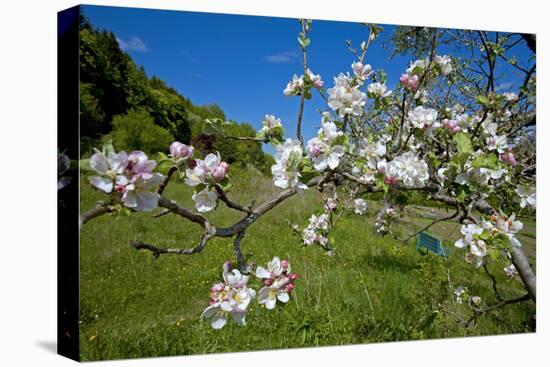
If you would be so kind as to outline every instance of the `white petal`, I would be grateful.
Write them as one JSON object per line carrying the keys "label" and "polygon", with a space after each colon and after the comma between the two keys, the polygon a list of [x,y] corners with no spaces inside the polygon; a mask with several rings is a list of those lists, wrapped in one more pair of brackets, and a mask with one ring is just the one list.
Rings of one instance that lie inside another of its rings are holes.
{"label": "white petal", "polygon": [[90,167],[97,172],[101,174],[105,174],[109,169],[109,166],[107,161],[104,155],[100,153],[94,153],[90,159]]}
{"label": "white petal", "polygon": [[279,275],[281,270],[281,266],[280,259],[276,256],[271,260],[273,261],[268,262],[268,270],[272,273]]}
{"label": "white petal", "polygon": [[289,294],[286,292],[282,291],[278,291],[277,294],[277,299],[282,302],[285,303],[287,303],[289,300]]}
{"label": "white petal", "polygon": [[225,314],[220,314],[218,313],[214,315],[211,320],[211,324],[212,328],[216,329],[220,329],[222,328],[226,325],[227,321],[227,315]]}
{"label": "white petal", "polygon": [[216,312],[218,310],[219,306],[208,306],[203,312],[200,317],[201,319],[204,318],[209,318],[213,316]]}
{"label": "white petal", "polygon": [[260,289],[258,293],[258,303],[261,304],[265,303],[269,299],[270,293],[270,288],[268,287],[264,287]]}
{"label": "white petal", "polygon": [[255,273],[256,277],[264,279],[267,279],[271,277],[271,275],[269,271],[268,271],[264,268],[260,266],[257,268]]}
{"label": "white petal", "polygon": [[107,193],[111,192],[113,188],[113,184],[111,179],[110,178],[95,176],[91,178],[91,184],[98,189],[99,189]]}
{"label": "white petal", "polygon": [[227,301],[223,301],[225,302],[221,302],[220,307],[222,310],[230,312],[231,310],[232,312],[232,307],[230,303]]}
{"label": "white petal", "polygon": [[274,309],[276,305],[276,297],[270,298],[269,296],[265,303],[266,308],[269,309]]}
{"label": "white petal", "polygon": [[126,191],[122,197],[122,201],[125,206],[130,208],[134,208],[138,205],[137,203],[137,199],[136,195],[134,191]]}
{"label": "white petal", "polygon": [[458,240],[455,243],[455,247],[459,248],[463,248],[467,245],[466,244],[462,238]]}
{"label": "white petal", "polygon": [[156,194],[151,192],[141,192],[136,195],[137,203],[137,205],[135,209],[139,211],[144,211],[146,212],[151,211],[157,207],[158,203],[158,198]]}

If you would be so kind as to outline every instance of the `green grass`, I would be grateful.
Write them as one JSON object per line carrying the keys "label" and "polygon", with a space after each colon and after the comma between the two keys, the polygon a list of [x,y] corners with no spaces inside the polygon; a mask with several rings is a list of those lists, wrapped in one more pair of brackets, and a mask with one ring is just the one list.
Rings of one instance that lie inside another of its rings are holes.
{"label": "green grass", "polygon": [[[300,274],[291,302],[272,311],[264,309],[255,302],[250,305],[246,328],[231,322],[221,330],[212,330],[208,321],[200,322],[199,316],[208,303],[208,292],[211,285],[220,278],[220,268],[223,262],[232,258],[232,240],[214,238],[202,253],[189,256],[163,255],[155,261],[149,252],[139,252],[127,246],[130,240],[140,239],[160,246],[189,247],[196,244],[200,231],[197,226],[171,214],[151,220],[151,213],[135,213],[130,216],[99,217],[82,228],[80,261],[81,279],[81,359],[86,360],[111,359],[256,350],[481,335],[505,334],[534,331],[533,317],[535,310],[533,302],[511,305],[480,318],[476,324],[468,328],[457,326],[453,317],[432,311],[440,304],[464,317],[469,315],[467,305],[452,305],[447,275],[449,270],[453,288],[462,284],[491,304],[495,301],[490,282],[483,271],[465,263],[462,251],[454,250],[447,263],[433,254],[423,255],[415,250],[413,241],[407,246],[390,236],[380,237],[374,233],[372,222],[374,208],[364,217],[346,213],[332,233],[336,255],[330,258],[318,247],[304,247],[288,226],[287,220],[304,227],[310,214],[321,209],[321,199],[314,190],[308,190],[267,214],[250,227],[242,243],[243,251],[247,259],[263,265],[275,255],[290,260],[293,270]],[[253,172],[246,172],[234,179],[234,189],[229,196],[246,204],[254,198],[264,199],[277,192],[268,178],[257,177]],[[501,262],[490,266],[504,295],[512,297],[523,293],[519,281],[504,279]],[[192,207],[190,188],[174,180],[164,194],[188,207]],[[430,221],[406,214],[394,231],[402,239]],[[453,223],[442,222],[430,230],[450,247],[460,233]],[[214,224],[221,226],[233,223],[242,214],[222,207],[208,215]],[[82,187],[81,208],[86,210],[105,197],[86,186]],[[260,283],[251,277],[250,284],[259,289]]]}

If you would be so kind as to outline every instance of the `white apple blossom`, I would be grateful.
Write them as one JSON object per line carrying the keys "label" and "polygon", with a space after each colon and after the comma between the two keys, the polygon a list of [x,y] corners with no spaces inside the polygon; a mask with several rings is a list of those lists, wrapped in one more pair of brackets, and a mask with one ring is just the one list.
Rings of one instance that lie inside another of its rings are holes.
{"label": "white apple blossom", "polygon": [[478,238],[483,232],[483,228],[475,224],[468,224],[466,225],[462,225],[461,232],[464,238],[461,238],[455,242],[455,247],[460,248],[467,248],[469,251],[468,257],[469,256],[474,259],[476,267],[480,267],[482,265],[484,257],[487,255],[487,244],[482,240]]}
{"label": "white apple blossom", "polygon": [[505,274],[507,277],[512,278],[516,275],[518,274],[516,267],[512,264],[511,264],[503,269]]}
{"label": "white apple blossom", "polygon": [[365,214],[365,213],[367,209],[367,203],[364,199],[358,198],[354,200],[354,213],[361,215]]}
{"label": "white apple blossom", "polygon": [[365,64],[365,65],[361,62],[357,61],[359,62],[356,62],[352,63],[351,67],[355,75],[361,82],[367,79],[373,72],[372,68],[370,64]]}
{"label": "white apple blossom", "polygon": [[520,206],[521,208],[525,208],[527,206],[533,209],[536,209],[536,188],[534,187],[530,187],[526,188],[526,187],[522,185],[518,185],[516,189],[516,192],[520,199]]}
{"label": "white apple blossom", "polygon": [[509,146],[508,144],[506,135],[491,135],[493,136],[489,136],[486,140],[487,148],[489,150],[496,150],[500,153],[504,153],[507,150]]}
{"label": "white apple blossom", "polygon": [[470,299],[472,305],[475,306],[480,306],[482,302],[482,300],[480,296],[472,296]]}
{"label": "white apple blossom", "polygon": [[204,188],[203,190],[199,192],[192,195],[192,199],[195,203],[195,206],[198,212],[207,212],[212,210],[216,208],[217,204],[218,195],[215,191],[208,188]]}
{"label": "white apple blossom", "polygon": [[515,212],[509,217],[503,216],[501,215],[496,217],[496,228],[502,232],[502,233],[508,237],[510,245],[517,247],[521,247],[521,242],[516,238],[516,234],[523,228],[523,224],[521,221],[515,220]]}
{"label": "white apple blossom", "polygon": [[513,102],[517,101],[519,97],[518,94],[517,94],[513,92],[505,92],[507,93],[503,93],[504,98],[509,102]]}
{"label": "white apple blossom", "polygon": [[291,81],[289,82],[283,92],[286,96],[296,95],[300,94],[303,88],[304,83],[303,78],[303,76],[299,76],[295,74],[294,74]]}
{"label": "white apple blossom", "polygon": [[376,82],[370,84],[367,89],[368,89],[369,95],[373,97],[374,98],[383,98],[387,97],[391,95],[392,91],[388,91],[386,85],[381,83]]}
{"label": "white apple blossom", "polygon": [[385,170],[386,178],[386,182],[389,183],[401,182],[404,186],[411,187],[424,187],[429,177],[428,166],[426,162],[419,158],[412,152],[407,152],[396,157],[388,163]]}
{"label": "white apple blossom", "polygon": [[336,195],[333,197],[328,197],[325,201],[325,208],[329,211],[333,211],[337,208],[338,204],[338,199]]}
{"label": "white apple blossom", "polygon": [[461,232],[463,236],[463,238],[461,238],[455,242],[455,247],[460,248],[464,248],[470,245],[474,240],[474,236],[479,235],[483,232],[483,228],[482,228],[475,224],[468,224],[466,225],[462,225],[461,230]]}
{"label": "white apple blossom", "polygon": [[263,138],[270,136],[274,131],[278,130],[281,132],[283,131],[283,127],[280,119],[275,117],[274,115],[265,115],[264,119],[262,122],[262,127],[258,132],[258,137]]}
{"label": "white apple blossom", "polygon": [[337,127],[335,123],[329,121],[322,123],[322,127],[318,131],[317,137],[310,139],[307,144],[307,152],[313,163],[316,170],[323,171],[327,168],[334,169],[340,164],[340,158],[345,154],[345,146],[336,144],[336,139],[344,134],[336,128]]}
{"label": "white apple blossom", "polygon": [[349,75],[345,75],[341,73],[339,76],[334,78],[335,86],[327,91],[329,95],[328,104],[333,110],[338,112],[339,116],[342,117],[349,115],[361,116],[363,113],[363,107],[366,103],[366,94],[360,91],[358,85],[353,86]]}
{"label": "white apple blossom", "polygon": [[440,70],[440,75],[445,76],[449,75],[453,70],[451,58],[447,55],[436,55],[434,59],[434,62],[439,66]]}
{"label": "white apple blossom", "polygon": [[102,176],[95,176],[91,178],[91,185],[107,193],[111,193],[115,187],[115,185],[122,186],[126,186],[129,181],[125,174],[128,164],[128,156],[126,152],[122,151],[118,153],[109,152],[107,157],[102,153],[94,153],[90,159],[90,167]]}
{"label": "white apple blossom", "polygon": [[289,300],[289,294],[294,288],[294,282],[298,277],[297,273],[291,273],[290,264],[287,260],[281,260],[275,256],[267,265],[267,269],[260,266],[257,268],[255,273],[258,278],[263,279],[264,287],[259,290],[258,297],[258,304],[264,304],[267,309],[274,309],[278,300],[283,303],[287,303]]}
{"label": "white apple blossom", "polygon": [[463,296],[465,295],[466,291],[466,289],[462,286],[458,286],[453,292],[454,298],[456,303],[458,304],[462,304],[463,302]]}
{"label": "white apple blossom", "polygon": [[301,143],[297,140],[287,139],[284,143],[276,146],[276,152],[275,156],[276,164],[271,167],[271,169],[275,186],[285,189],[291,187],[295,187],[299,189],[307,189],[307,186],[300,181],[300,177],[299,168],[302,160],[303,154]]}
{"label": "white apple blossom", "polygon": [[323,87],[324,83],[320,75],[319,74],[315,74],[308,68],[306,71],[308,78],[315,88],[320,89]]}
{"label": "white apple blossom", "polygon": [[231,271],[224,266],[223,278],[225,282],[214,284],[210,292],[210,305],[202,312],[201,319],[210,317],[212,329],[220,329],[227,324],[230,315],[237,324],[245,326],[246,324],[245,318],[250,301],[254,298],[256,294],[255,290],[247,287],[248,276],[241,274],[239,270],[235,269]]}
{"label": "white apple blossom", "polygon": [[413,110],[408,112],[408,120],[413,127],[421,129],[436,128],[442,126],[437,119],[438,113],[435,109],[425,108],[422,106],[418,106]]}
{"label": "white apple blossom", "polygon": [[357,177],[358,179],[364,183],[372,183],[376,180],[375,179],[376,172],[367,165],[363,165],[361,168],[356,166],[353,167],[351,172],[353,176]]}
{"label": "white apple blossom", "polygon": [[161,182],[164,176],[158,173],[151,173],[156,165],[156,161],[148,159],[144,152],[138,151],[133,151],[129,156],[126,152],[122,151],[118,153],[109,152],[106,157],[103,153],[98,152],[93,155],[90,160],[90,167],[103,176],[95,176],[91,178],[91,184],[95,187],[107,193],[117,192],[121,194],[121,201],[123,205],[136,211],[150,211],[156,208],[158,203],[158,199],[156,193],[152,192],[152,189]]}
{"label": "white apple blossom", "polygon": [[156,208],[158,204],[158,198],[156,193],[149,191],[162,181],[164,176],[158,173],[151,174],[149,173],[141,173],[130,180],[129,184],[125,188],[121,200],[124,205],[137,211],[150,211]]}
{"label": "white apple blossom", "polygon": [[221,161],[221,157],[218,151],[216,154],[210,153],[206,156],[204,160],[197,159],[195,167],[191,169],[190,168],[186,169],[186,176],[185,183],[190,186],[196,186],[200,184],[212,184],[221,181],[227,173],[229,166],[226,162]]}
{"label": "white apple blossom", "polygon": [[318,215],[312,214],[309,219],[309,223],[307,227],[303,230],[302,235],[304,244],[307,245],[318,244],[324,247],[328,244],[328,239],[326,236],[328,233],[330,226],[330,216],[326,213]]}
{"label": "white apple blossom", "polygon": [[407,74],[412,75],[419,75],[423,73],[425,68],[427,67],[429,63],[429,58],[424,58],[426,59],[422,59],[416,60],[410,64],[409,68],[406,71]]}

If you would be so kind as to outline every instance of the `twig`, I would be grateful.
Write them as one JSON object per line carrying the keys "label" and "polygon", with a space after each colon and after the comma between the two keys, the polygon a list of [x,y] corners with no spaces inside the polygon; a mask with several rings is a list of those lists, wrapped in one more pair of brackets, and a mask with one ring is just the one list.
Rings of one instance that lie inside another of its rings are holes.
{"label": "twig", "polygon": [[497,281],[495,277],[490,273],[486,264],[484,264],[483,267],[487,275],[491,278],[492,282],[492,286],[496,297],[498,301],[503,301],[503,298],[498,290],[497,285]]}
{"label": "twig", "polygon": [[220,198],[227,206],[228,207],[249,214],[252,212],[250,208],[245,207],[231,200],[227,197],[227,195],[220,185],[215,185],[214,187],[217,193]]}

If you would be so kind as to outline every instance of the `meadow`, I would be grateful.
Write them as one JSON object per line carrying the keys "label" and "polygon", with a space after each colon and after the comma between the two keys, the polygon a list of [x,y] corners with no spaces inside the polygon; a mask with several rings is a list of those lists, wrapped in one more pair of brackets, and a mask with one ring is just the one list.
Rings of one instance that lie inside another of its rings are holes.
{"label": "meadow", "polygon": [[[531,301],[510,305],[482,316],[469,327],[458,325],[453,316],[441,310],[441,305],[456,315],[467,318],[472,314],[468,305],[453,303],[452,290],[462,284],[489,305],[497,302],[488,276],[480,269],[466,263],[462,251],[454,249],[448,259],[417,251],[414,239],[402,244],[401,240],[431,222],[430,216],[444,214],[444,209],[410,206],[398,220],[391,235],[383,237],[374,233],[373,218],[379,203],[369,200],[369,212],[363,217],[347,211],[330,235],[337,252],[331,257],[318,247],[304,247],[289,225],[294,223],[303,228],[311,214],[323,210],[320,194],[312,189],[293,197],[264,216],[249,228],[241,245],[247,260],[263,266],[274,256],[288,259],[299,276],[290,302],[283,306],[279,303],[274,310],[263,309],[255,302],[250,305],[245,328],[230,322],[221,330],[212,330],[209,322],[198,319],[208,302],[210,286],[220,278],[221,264],[232,258],[232,239],[214,238],[203,252],[189,256],[161,255],[156,261],[150,252],[139,252],[128,246],[129,241],[138,239],[164,247],[192,247],[198,238],[199,227],[170,214],[152,220],[152,212],[100,217],[82,227],[80,249],[80,336],[82,360],[112,359],[305,347],[518,333],[535,331],[535,304]],[[233,187],[229,195],[239,202],[248,203],[253,199],[263,200],[278,191],[268,178],[249,168],[240,172],[231,172]],[[507,279],[502,270],[504,263],[493,263],[488,267],[497,279],[500,292],[506,297],[515,297],[525,293],[518,279]],[[440,222],[429,230],[451,248],[460,235],[458,223]],[[164,195],[191,209],[191,189],[174,178]],[[533,218],[522,218],[526,226],[520,238],[534,265],[535,259],[536,224]],[[206,215],[216,226],[232,224],[242,214],[220,205],[219,209]],[[91,188],[82,177],[81,212],[90,208],[105,196]],[[252,277],[248,283],[259,290],[260,282]]]}

